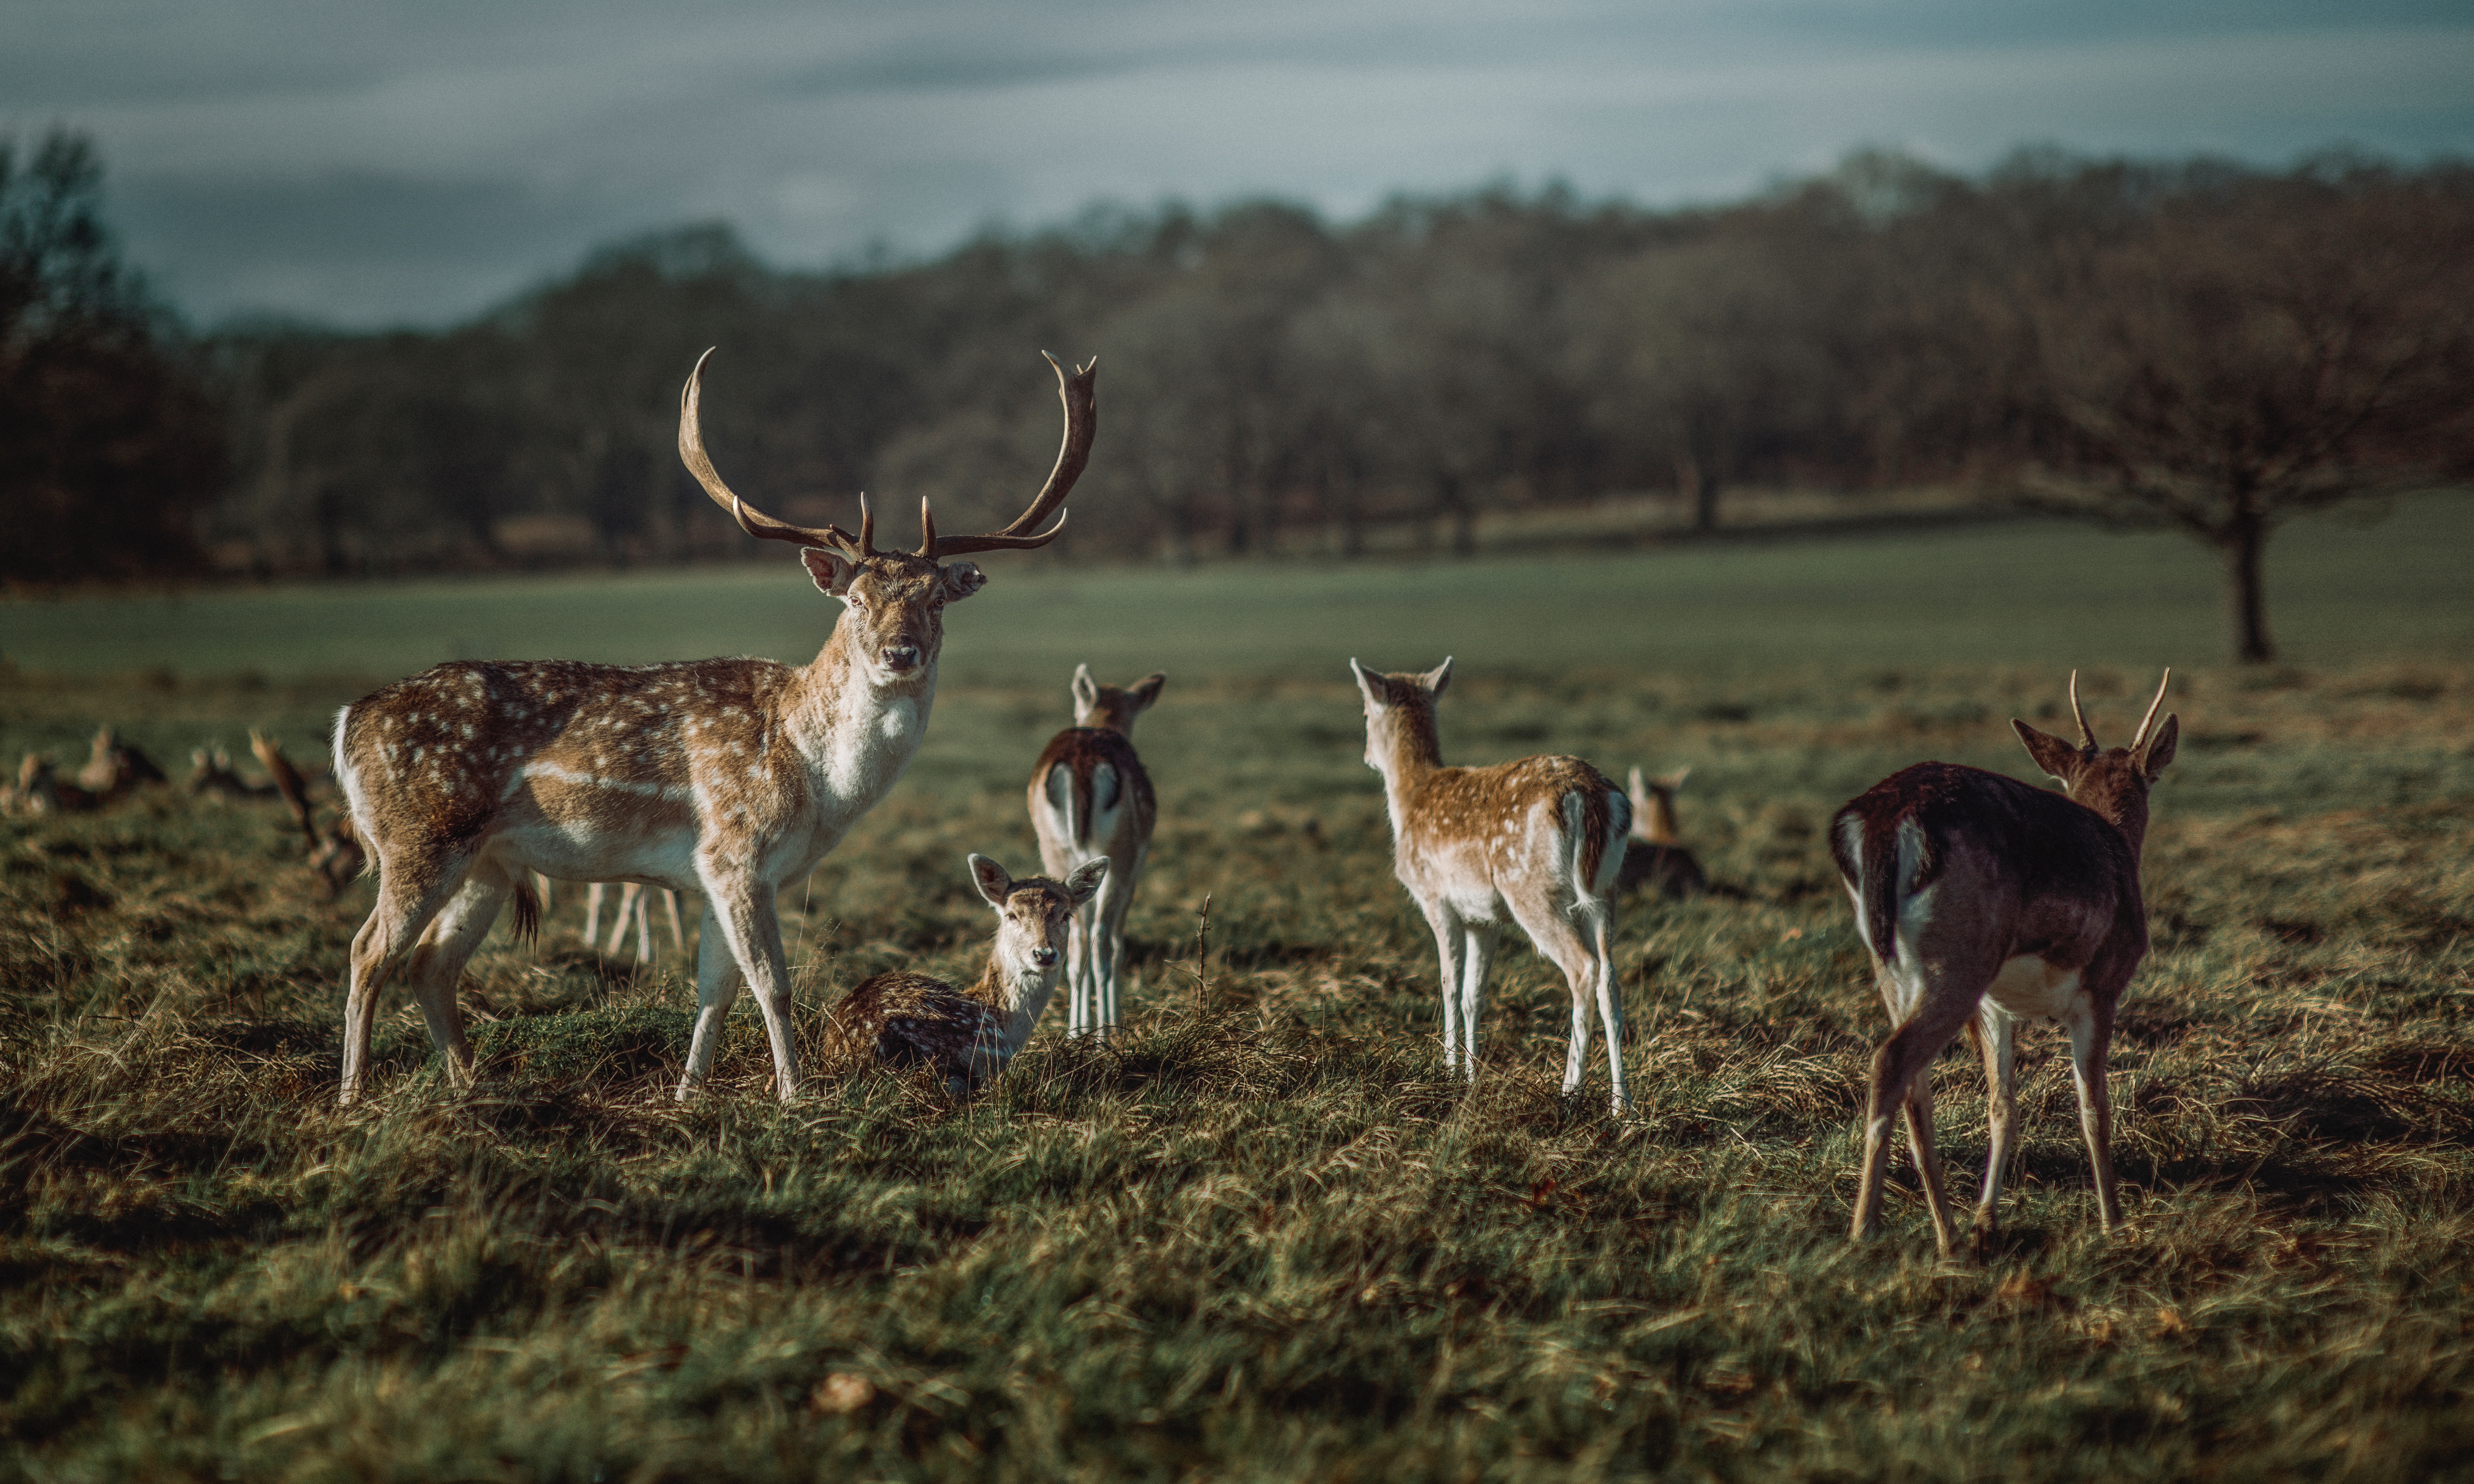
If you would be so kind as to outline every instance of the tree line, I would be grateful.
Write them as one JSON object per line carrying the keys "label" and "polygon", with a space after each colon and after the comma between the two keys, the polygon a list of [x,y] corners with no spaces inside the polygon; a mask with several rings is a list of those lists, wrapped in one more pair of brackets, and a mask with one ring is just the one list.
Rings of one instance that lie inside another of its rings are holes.
{"label": "tree line", "polygon": [[676,461],[676,397],[688,366],[710,345],[705,431],[727,477],[781,516],[849,523],[859,489],[892,506],[928,495],[950,529],[996,523],[1018,508],[1055,452],[1055,401],[1037,350],[1103,358],[1103,436],[1060,552],[1187,559],[1303,548],[1356,555],[1375,529],[1408,527],[1440,551],[1471,551],[1481,514],[1583,504],[1613,492],[1673,491],[1706,527],[1735,487],[1796,484],[1864,493],[1935,483],[2109,523],[2176,527],[2223,553],[2237,653],[2268,655],[2259,552],[2294,512],[2463,475],[2474,452],[2474,169],[2332,156],[2275,172],[2207,160],[2149,164],[2025,152],[1975,178],[1880,153],[1722,207],[1656,211],[1553,188],[1399,199],[1350,224],[1277,202],[1093,211],[1048,231],[986,233],[931,260],[818,272],[771,268],[713,223],[606,247],[570,275],[454,328],[365,334],[270,325],[183,335],[116,264],[95,209],[92,152],[56,134],[13,176],[0,151],[0,417],[45,454],[0,472],[16,582],[199,567],[203,549],[266,574],[734,558],[750,550]]}

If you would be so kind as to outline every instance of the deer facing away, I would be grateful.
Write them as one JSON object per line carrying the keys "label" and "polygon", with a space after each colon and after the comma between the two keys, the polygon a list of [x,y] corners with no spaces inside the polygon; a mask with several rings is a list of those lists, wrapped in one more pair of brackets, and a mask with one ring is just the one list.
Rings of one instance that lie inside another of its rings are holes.
{"label": "deer facing away", "polygon": [[1539,756],[1489,767],[1450,767],[1441,762],[1435,702],[1451,676],[1449,658],[1429,673],[1375,673],[1350,661],[1365,702],[1368,765],[1383,774],[1395,842],[1395,874],[1417,901],[1436,937],[1441,966],[1445,1063],[1474,1083],[1481,994],[1506,912],[1565,975],[1573,1001],[1564,1092],[1578,1090],[1587,1065],[1592,1002],[1606,1032],[1612,1107],[1620,1113],[1631,1106],[1623,1063],[1622,1013],[1609,943],[1611,893],[1621,869],[1632,811],[1625,794],[1583,759]]}
{"label": "deer facing away", "polygon": [[1101,890],[1077,912],[1068,949],[1066,974],[1069,1035],[1108,1034],[1118,1024],[1118,990],[1123,953],[1123,923],[1145,864],[1157,814],[1154,791],[1129,738],[1135,718],[1156,701],[1167,677],[1156,672],[1126,688],[1100,686],[1085,666],[1078,666],[1072,685],[1076,725],[1055,734],[1036,762],[1029,787],[1029,804],[1045,871],[1061,879],[1085,863],[1103,859],[1110,864]]}
{"label": "deer facing away", "polygon": [[2080,744],[2011,722],[2037,766],[2063,785],[2063,795],[1977,768],[1928,761],[1898,772],[1849,803],[1832,818],[1831,846],[1895,1028],[1873,1060],[1853,1237],[1863,1240],[1877,1229],[1892,1108],[1901,1105],[1941,1253],[1950,1254],[1955,1238],[1933,1133],[1929,1064],[1963,1029],[1978,1046],[1991,1092],[1990,1149],[1972,1238],[1981,1252],[1996,1235],[1998,1197],[2015,1133],[2014,1030],[2019,1020],[2056,1019],[2069,1036],[2081,1122],[2103,1231],[2114,1230],[2121,1218],[2110,1158],[2111,1114],[2105,1069],[2116,1006],[2148,948],[2140,867],[2150,787],[2174,756],[2178,718],[2155,721],[2167,688],[2164,680],[2128,747],[2100,748],[2078,703],[2074,672],[2069,691]]}
{"label": "deer facing away", "polygon": [[844,605],[827,642],[805,668],[742,658],[635,667],[552,662],[449,662],[378,691],[338,713],[333,752],[357,832],[378,863],[377,903],[353,943],[340,1098],[349,1105],[361,1090],[378,988],[395,974],[405,978],[456,1083],[470,1082],[472,1059],[453,997],[457,976],[511,895],[529,903],[528,871],[570,881],[629,881],[699,893],[706,904],[697,955],[698,1012],[678,1097],[704,1082],[717,1050],[720,1027],[742,985],[752,990],[769,1038],[778,1097],[791,1100],[801,1083],[776,896],[813,867],[903,774],[931,718],[946,606],[970,596],[986,579],[962,554],[1045,546],[1062,527],[1061,502],[1087,462],[1096,418],[1092,367],[1056,372],[1066,433],[1046,487],[1007,527],[989,534],[941,538],[923,500],[921,547],[910,553],[877,550],[864,498],[859,532],[796,526],[765,515],[731,493],[707,456],[699,427],[701,358],[681,394],[680,456],[709,495],[753,537],[793,543],[816,588]]}
{"label": "deer facing away", "polygon": [[1055,987],[1072,922],[1100,890],[1112,866],[1105,856],[1081,864],[1059,881],[1037,877],[1013,879],[993,860],[975,854],[967,858],[975,887],[999,915],[999,927],[980,979],[963,989],[920,973],[899,970],[875,975],[853,988],[831,1013],[820,1058],[829,1069],[846,1073],[873,1065],[899,1066],[926,1063],[940,1075],[951,1097],[961,1098],[1000,1075],[1028,1041]]}

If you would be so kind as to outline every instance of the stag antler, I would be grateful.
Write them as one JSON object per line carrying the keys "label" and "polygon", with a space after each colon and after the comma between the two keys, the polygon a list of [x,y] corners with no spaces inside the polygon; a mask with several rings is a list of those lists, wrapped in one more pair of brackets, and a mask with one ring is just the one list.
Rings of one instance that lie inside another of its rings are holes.
{"label": "stag antler", "polygon": [[683,390],[677,446],[684,464],[717,505],[729,511],[740,526],[752,536],[795,543],[807,547],[830,547],[856,560],[872,554],[872,518],[862,494],[861,530],[857,537],[831,523],[819,528],[801,527],[766,515],[736,496],[719,476],[704,448],[700,428],[700,380],[702,369],[715,351],[709,348],[698,359]]}
{"label": "stag antler", "polygon": [[2074,669],[2071,673],[2069,685],[2069,696],[2081,737],[2084,751],[2091,753],[2100,750],[2079,700],[2076,686],[2076,672]]}
{"label": "stag antler", "polygon": [[2170,682],[2171,670],[2170,666],[2165,669],[2157,691],[2128,749],[2136,755],[2148,739],[2149,732],[2166,693],[2167,687]]}
{"label": "stag antler", "polygon": [[1065,525],[1065,514],[1059,510],[1055,524],[1036,534],[1039,523],[1059,506],[1086,467],[1096,427],[1095,358],[1069,375],[1054,356],[1042,352],[1056,374],[1066,422],[1058,458],[1044,487],[1030,507],[1000,532],[939,539],[926,501],[922,502],[923,543],[917,554],[933,559],[996,549],[1036,548],[1052,542]]}

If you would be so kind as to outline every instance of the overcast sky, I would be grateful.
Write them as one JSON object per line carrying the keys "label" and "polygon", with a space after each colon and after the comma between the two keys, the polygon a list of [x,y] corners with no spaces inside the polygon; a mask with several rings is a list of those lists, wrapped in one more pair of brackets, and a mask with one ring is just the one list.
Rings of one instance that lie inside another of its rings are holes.
{"label": "overcast sky", "polygon": [[1045,225],[1099,199],[1133,205],[1273,193],[1348,218],[1392,193],[1550,180],[1655,206],[1730,198],[1875,144],[1974,169],[2025,141],[2151,156],[2209,151],[2273,164],[2339,140],[2396,155],[2474,154],[2474,8],[2462,1],[1994,0],[1346,0],[1202,5],[1069,0],[924,0],[801,5],[760,0],[422,0],[412,4],[251,0],[0,0],[0,133],[69,124],[99,140],[130,255],[195,319],[274,310],[356,326],[449,322],[570,266],[596,242],[690,219],[727,218],[771,261],[821,266],[881,243],[900,253],[934,253],[986,222]]}

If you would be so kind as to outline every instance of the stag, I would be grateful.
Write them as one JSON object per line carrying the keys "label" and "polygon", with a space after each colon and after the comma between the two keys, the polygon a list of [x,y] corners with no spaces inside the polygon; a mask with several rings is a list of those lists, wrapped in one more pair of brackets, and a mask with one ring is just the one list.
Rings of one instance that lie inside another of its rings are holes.
{"label": "stag", "polygon": [[1046,547],[1064,526],[1063,500],[1087,463],[1096,423],[1093,365],[1055,371],[1066,422],[1061,449],[1044,488],[1007,527],[986,534],[941,537],[925,499],[915,552],[879,551],[864,496],[858,531],[795,525],[766,515],[730,491],[706,452],[699,425],[706,352],[683,389],[677,444],[685,467],[751,537],[793,544],[817,589],[844,604],[828,641],[805,668],[742,657],[629,668],[557,661],[449,663],[380,690],[338,713],[333,752],[358,835],[377,860],[377,903],[353,942],[340,1099],[350,1105],[361,1091],[378,988],[399,972],[407,982],[456,1084],[469,1083],[473,1066],[453,997],[456,979],[511,895],[529,903],[528,871],[563,880],[632,882],[699,894],[706,904],[697,956],[698,1012],[677,1097],[686,1100],[709,1075],[724,1020],[742,985],[752,990],[770,1042],[776,1094],[787,1103],[800,1088],[789,984],[776,904],[898,780],[922,740],[933,705],[946,606],[978,592],[987,579],[963,554]]}

